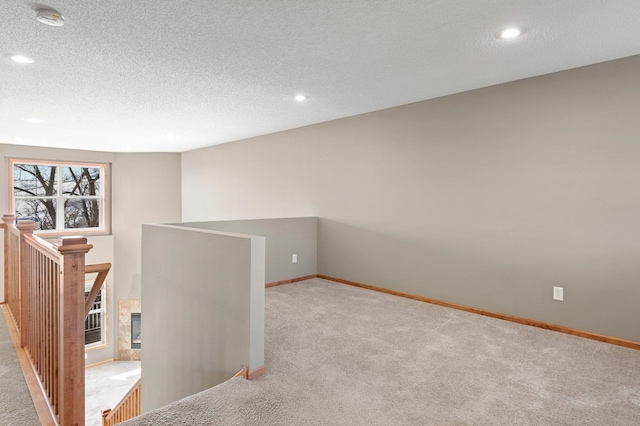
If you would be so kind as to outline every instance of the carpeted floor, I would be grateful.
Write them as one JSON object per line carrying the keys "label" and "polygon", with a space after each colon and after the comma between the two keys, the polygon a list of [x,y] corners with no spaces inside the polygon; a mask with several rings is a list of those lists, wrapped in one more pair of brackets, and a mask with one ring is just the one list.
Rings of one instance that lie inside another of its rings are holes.
{"label": "carpeted floor", "polygon": [[124,423],[128,426],[161,425],[640,425],[640,352],[550,331],[521,325],[317,279],[266,289],[266,356],[267,374],[251,382],[235,379]]}
{"label": "carpeted floor", "polygon": [[19,363],[5,320],[3,313],[0,311],[0,408],[0,425],[14,425],[19,426],[26,425],[39,425],[40,423]]}

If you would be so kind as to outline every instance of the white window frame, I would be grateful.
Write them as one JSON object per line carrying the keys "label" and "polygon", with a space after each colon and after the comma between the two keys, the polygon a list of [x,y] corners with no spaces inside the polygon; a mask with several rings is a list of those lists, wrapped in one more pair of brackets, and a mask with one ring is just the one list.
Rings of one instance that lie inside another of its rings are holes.
{"label": "white window frame", "polygon": [[[45,234],[46,236],[88,234],[105,234],[109,233],[109,217],[110,207],[107,203],[107,199],[109,179],[109,165],[106,163],[95,163],[49,160],[9,159],[9,181],[10,185],[9,198],[9,210],[15,213],[16,199],[26,199],[30,198],[39,199],[56,199],[56,228],[48,230],[36,230],[35,232],[39,234]],[[15,196],[14,191],[14,165],[21,164],[52,166],[60,168],[57,174],[58,184],[58,188],[62,189],[62,174],[61,169],[64,167],[78,167],[101,168],[100,182],[101,186],[99,196],[90,197],[92,196],[72,197],[66,196],[61,189],[56,196],[37,196],[31,197]],[[64,228],[64,201],[75,198],[90,199],[94,199],[98,200],[100,208],[99,221],[99,226],[90,228]]]}

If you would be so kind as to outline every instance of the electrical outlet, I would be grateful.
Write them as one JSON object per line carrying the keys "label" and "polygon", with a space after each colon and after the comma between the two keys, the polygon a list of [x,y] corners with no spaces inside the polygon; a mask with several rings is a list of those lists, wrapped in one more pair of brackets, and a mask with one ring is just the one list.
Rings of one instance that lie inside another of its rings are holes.
{"label": "electrical outlet", "polygon": [[293,254],[292,257],[292,263],[297,263],[298,260],[297,255],[298,254]]}
{"label": "electrical outlet", "polygon": [[563,301],[563,288],[561,287],[553,287],[553,299],[559,301]]}

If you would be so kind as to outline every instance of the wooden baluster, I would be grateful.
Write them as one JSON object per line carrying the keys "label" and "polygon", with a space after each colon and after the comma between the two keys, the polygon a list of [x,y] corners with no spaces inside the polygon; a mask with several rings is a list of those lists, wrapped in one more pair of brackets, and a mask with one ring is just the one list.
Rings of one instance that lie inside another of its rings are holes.
{"label": "wooden baluster", "polygon": [[27,267],[30,247],[24,242],[25,235],[30,235],[37,228],[37,224],[30,220],[25,220],[18,223],[17,228],[20,233],[19,253],[20,263],[20,299],[20,325],[21,347],[26,347],[32,325],[29,316],[29,305],[33,296],[30,290],[30,268]]}
{"label": "wooden baluster", "polygon": [[[9,296],[12,292],[9,287],[10,280],[13,278],[10,275],[10,270],[12,266],[10,262],[11,247],[10,246],[10,228],[15,220],[15,216],[11,214],[6,214],[2,216],[2,220],[4,227],[4,296],[4,301],[6,302],[10,301]],[[12,314],[17,315],[17,312]]]}
{"label": "wooden baluster", "polygon": [[13,232],[14,228],[15,215],[10,214],[5,214],[2,219],[4,230],[4,298],[9,308],[18,332],[20,328],[19,319],[20,315],[19,304],[19,295],[18,291],[19,281],[18,270],[16,264],[19,258],[18,245],[17,240],[20,238]]}

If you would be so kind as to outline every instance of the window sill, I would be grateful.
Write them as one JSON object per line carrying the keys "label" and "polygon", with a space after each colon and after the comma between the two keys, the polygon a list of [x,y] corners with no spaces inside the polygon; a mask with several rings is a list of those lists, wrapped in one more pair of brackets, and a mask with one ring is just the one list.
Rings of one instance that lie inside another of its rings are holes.
{"label": "window sill", "polygon": [[87,237],[106,236],[110,236],[113,234],[109,231],[103,230],[78,230],[76,231],[34,231],[34,235],[35,235],[46,240],[51,240],[56,239],[61,237],[78,236]]}

